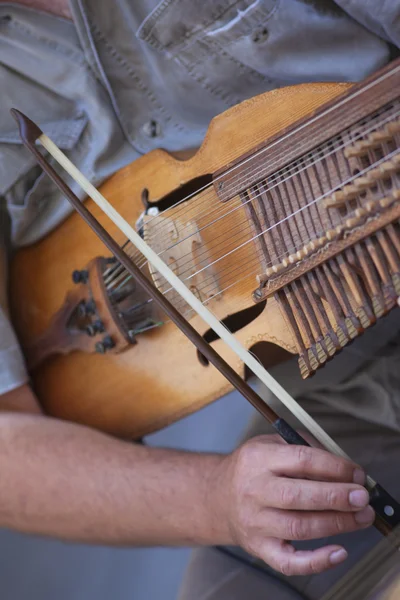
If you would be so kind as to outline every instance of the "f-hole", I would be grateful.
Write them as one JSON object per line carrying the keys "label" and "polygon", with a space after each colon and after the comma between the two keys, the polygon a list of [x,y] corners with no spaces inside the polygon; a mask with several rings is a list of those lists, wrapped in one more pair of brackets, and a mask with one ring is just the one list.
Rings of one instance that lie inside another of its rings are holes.
{"label": "f-hole", "polygon": [[[263,311],[266,305],[266,300],[265,300],[250,307],[231,315],[229,315],[221,321],[229,330],[231,333],[235,333],[256,319]],[[204,340],[210,343],[219,339],[219,337],[212,329],[208,329],[203,336]],[[200,363],[204,366],[208,366],[210,361],[201,353],[197,349],[197,355]]]}

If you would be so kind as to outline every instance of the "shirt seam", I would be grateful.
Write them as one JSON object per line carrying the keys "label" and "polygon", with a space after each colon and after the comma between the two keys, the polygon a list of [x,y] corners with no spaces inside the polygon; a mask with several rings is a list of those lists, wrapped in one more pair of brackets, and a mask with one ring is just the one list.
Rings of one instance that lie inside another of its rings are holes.
{"label": "shirt seam", "polygon": [[[148,88],[142,80],[131,68],[125,59],[118,52],[105,36],[101,30],[93,23],[91,23],[91,31],[102,41],[107,52],[125,71],[133,81],[138,84],[139,88],[148,98],[153,104],[157,111],[162,115],[166,122],[171,122],[172,126],[182,132],[187,131],[187,128],[173,121],[172,116],[158,102],[156,97]],[[124,125],[125,129],[129,132],[129,137],[132,137],[133,131],[132,126],[129,126],[117,107],[116,111]],[[110,84],[108,84],[111,90],[113,99],[114,97]],[[117,105],[116,100],[115,103]]]}
{"label": "shirt seam", "polygon": [[[176,0],[163,0],[165,1],[159,4],[141,25],[137,32],[137,36],[144,41],[155,47],[168,50],[171,45],[161,44],[152,34],[152,33],[159,18]],[[177,45],[184,44],[194,36],[205,28],[206,28],[213,24],[216,20],[225,14],[229,10],[239,3],[239,0],[230,3],[225,9],[217,11],[202,21],[198,28],[183,37],[182,42],[178,42]],[[146,28],[149,24],[150,28],[147,34],[143,36],[141,34],[141,30]]]}
{"label": "shirt seam", "polygon": [[28,26],[18,21],[19,20],[14,18],[10,21],[9,26],[11,28],[18,29],[26,34],[30,36],[34,39],[44,44],[53,50],[57,52],[67,58],[72,60],[75,65],[78,60],[79,65],[85,67],[87,64],[85,60],[81,55],[81,53],[71,50],[69,50],[57,42],[43,36],[37,34]]}

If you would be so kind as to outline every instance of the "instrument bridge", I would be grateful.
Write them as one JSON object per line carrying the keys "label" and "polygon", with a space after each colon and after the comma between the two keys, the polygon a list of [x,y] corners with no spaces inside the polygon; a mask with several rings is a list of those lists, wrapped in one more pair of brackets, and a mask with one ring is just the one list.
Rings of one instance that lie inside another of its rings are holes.
{"label": "instrument bridge", "polygon": [[[195,219],[185,220],[177,218],[171,218],[162,214],[155,216],[146,215],[143,220],[144,239],[161,257],[178,277],[182,279],[192,292],[203,303],[208,303],[214,298],[220,298],[220,289],[215,271],[212,267],[212,259],[202,238],[201,233]],[[171,288],[167,281],[149,264],[149,270],[155,284],[162,293],[166,294],[171,303],[182,310],[183,306],[183,301],[177,292]]]}

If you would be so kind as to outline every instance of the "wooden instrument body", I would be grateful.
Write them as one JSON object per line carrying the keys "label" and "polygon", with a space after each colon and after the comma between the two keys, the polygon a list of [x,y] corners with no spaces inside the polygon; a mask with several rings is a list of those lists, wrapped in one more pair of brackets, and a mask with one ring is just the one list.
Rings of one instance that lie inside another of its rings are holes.
{"label": "wooden instrument body", "polygon": [[[124,438],[135,438],[158,429],[202,407],[230,391],[230,386],[212,366],[201,365],[194,347],[171,322],[137,337],[137,343],[120,352],[102,355],[77,352],[51,357],[32,372],[32,383],[45,410],[51,415],[89,425]],[[242,103],[213,120],[203,144],[194,156],[186,160],[161,150],[155,150],[114,175],[102,186],[101,192],[132,225],[143,211],[142,190],[148,188],[151,200],[163,197],[186,182],[205,174],[214,173],[261,143],[312,112],[347,89],[347,84],[309,84],[270,92]],[[43,240],[31,247],[19,251],[14,260],[11,271],[11,307],[14,323],[22,345],[26,346],[47,328],[53,316],[60,308],[68,291],[72,289],[71,274],[75,269],[82,269],[95,257],[108,255],[107,250],[77,214],[73,215]],[[251,348],[260,342],[273,342],[263,354],[267,365],[277,362],[282,354],[280,347],[292,353],[296,351],[294,341],[278,305],[272,296],[260,315],[235,334],[245,347]],[[249,307],[253,305],[250,289],[233,291],[226,306],[224,296],[218,304],[217,312],[220,319],[242,308],[244,299]],[[213,343],[216,350],[242,375],[245,369],[222,342],[218,340]],[[122,243],[121,235],[89,199],[87,206],[112,235]],[[208,328],[195,317],[190,321],[202,333]],[[210,196],[210,211],[220,200],[216,193]]]}

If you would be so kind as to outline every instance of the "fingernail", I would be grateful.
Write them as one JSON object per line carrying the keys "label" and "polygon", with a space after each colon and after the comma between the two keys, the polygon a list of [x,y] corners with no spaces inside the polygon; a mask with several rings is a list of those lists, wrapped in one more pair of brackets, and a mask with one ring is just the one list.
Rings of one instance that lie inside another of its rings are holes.
{"label": "fingernail", "polygon": [[364,490],[354,490],[349,493],[349,502],[352,506],[361,508],[367,506],[369,502],[369,496],[367,490],[363,489]]}
{"label": "fingernail", "polygon": [[336,565],[341,563],[348,557],[348,553],[345,549],[341,549],[335,551],[331,553],[329,558],[330,562],[332,565]]}
{"label": "fingernail", "polygon": [[356,522],[361,525],[372,524],[375,515],[374,511],[371,506],[367,506],[367,507],[360,511],[356,513],[355,513],[354,517]]}
{"label": "fingernail", "polygon": [[359,485],[364,485],[365,483],[365,475],[364,471],[358,468],[354,470],[353,477],[353,482]]}

